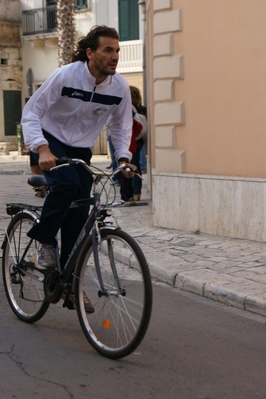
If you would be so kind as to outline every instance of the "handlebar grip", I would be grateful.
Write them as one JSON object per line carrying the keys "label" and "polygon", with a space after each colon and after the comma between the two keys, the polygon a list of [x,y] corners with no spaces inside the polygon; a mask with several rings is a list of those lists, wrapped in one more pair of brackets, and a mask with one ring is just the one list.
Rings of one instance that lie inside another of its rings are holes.
{"label": "handlebar grip", "polygon": [[127,173],[131,172],[138,173],[139,173],[136,167],[133,168],[126,164],[122,164],[120,165],[123,170]]}
{"label": "handlebar grip", "polygon": [[64,157],[61,158],[56,160],[56,166],[59,166],[65,164],[70,164],[70,158]]}

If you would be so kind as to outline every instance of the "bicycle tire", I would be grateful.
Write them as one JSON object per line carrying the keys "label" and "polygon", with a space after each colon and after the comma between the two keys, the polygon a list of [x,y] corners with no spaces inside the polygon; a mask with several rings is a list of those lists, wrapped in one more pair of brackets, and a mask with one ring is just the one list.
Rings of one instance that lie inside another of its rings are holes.
{"label": "bicycle tire", "polygon": [[[141,249],[135,240],[125,232],[120,229],[102,228],[101,233],[102,242],[98,250],[99,260],[104,286],[109,294],[100,296],[100,286],[95,267],[93,252],[92,238],[89,237],[81,252],[75,275],[74,286],[76,298],[76,306],[80,324],[85,335],[92,347],[102,355],[109,358],[116,359],[127,356],[136,349],[144,337],[150,321],[152,306],[152,287],[149,269],[146,259]],[[84,306],[83,295],[84,291],[94,307],[94,313],[86,314]],[[110,257],[115,264],[118,277],[121,287],[120,291],[110,265]],[[108,243],[111,243],[110,249],[108,252]]]}
{"label": "bicycle tire", "polygon": [[[33,240],[25,258],[25,262],[21,262],[22,254],[30,240],[27,234],[28,230],[36,223],[38,216],[34,213],[25,210],[16,214],[12,219],[7,229],[3,250],[2,269],[3,279],[5,292],[10,306],[12,310],[19,319],[25,322],[32,323],[41,319],[46,312],[50,303],[45,301],[45,296],[43,288],[43,284],[40,280],[44,277],[42,273],[35,269],[34,265],[37,258],[37,248],[39,244]],[[15,265],[20,265],[21,269],[30,272],[33,278],[17,269]]]}

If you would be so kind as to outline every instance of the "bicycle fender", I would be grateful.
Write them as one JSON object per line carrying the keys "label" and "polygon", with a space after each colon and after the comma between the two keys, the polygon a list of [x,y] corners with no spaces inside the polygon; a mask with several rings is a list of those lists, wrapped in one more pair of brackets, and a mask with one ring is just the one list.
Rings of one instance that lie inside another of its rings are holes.
{"label": "bicycle fender", "polygon": [[[7,210],[6,208],[7,214],[11,216],[16,215],[19,213],[24,213],[32,215],[36,218],[36,223],[39,223],[40,219],[38,214],[33,211],[35,210],[25,209],[24,205],[29,206],[26,204],[20,204],[10,203],[12,204],[7,204]],[[4,239],[2,243],[1,248],[3,250],[5,246],[7,241],[7,237],[12,227],[12,218],[9,224],[5,230],[5,234]],[[32,207],[35,208],[36,211],[36,207]],[[10,214],[9,212],[10,210]]]}
{"label": "bicycle fender", "polygon": [[117,226],[102,226],[101,228],[100,226],[100,231],[104,229],[104,230],[108,230],[112,231],[117,230],[121,230],[121,227]]}

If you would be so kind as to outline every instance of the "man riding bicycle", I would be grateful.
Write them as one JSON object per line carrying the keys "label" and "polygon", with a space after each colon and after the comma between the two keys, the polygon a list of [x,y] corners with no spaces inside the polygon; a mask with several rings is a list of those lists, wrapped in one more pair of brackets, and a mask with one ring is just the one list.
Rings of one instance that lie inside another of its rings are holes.
{"label": "man riding bicycle", "polygon": [[[129,87],[125,79],[115,71],[119,58],[119,36],[115,29],[104,26],[96,26],[90,30],[86,37],[80,39],[71,63],[55,70],[52,74],[33,95],[24,107],[21,123],[26,146],[32,151],[51,189],[45,201],[40,220],[29,232],[28,236],[35,239],[41,243],[38,259],[38,268],[43,269],[55,267],[54,249],[57,245],[56,235],[61,227],[61,266],[63,267],[82,228],[88,212],[88,207],[81,207],[69,209],[71,203],[75,200],[89,197],[92,183],[92,176],[89,181],[85,170],[80,166],[49,171],[56,165],[56,160],[63,157],[80,158],[89,164],[92,155],[91,148],[111,114],[110,131],[112,141],[116,150],[115,155],[118,163],[129,163],[132,155],[129,151],[129,147],[132,133],[132,107]],[[128,177],[132,177],[132,172],[124,173]]]}

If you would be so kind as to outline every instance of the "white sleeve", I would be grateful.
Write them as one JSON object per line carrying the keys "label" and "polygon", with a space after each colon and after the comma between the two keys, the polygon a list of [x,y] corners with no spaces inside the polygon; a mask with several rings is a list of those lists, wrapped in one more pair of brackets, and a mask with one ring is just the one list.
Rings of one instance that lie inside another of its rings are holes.
{"label": "white sleeve", "polygon": [[52,104],[56,102],[61,96],[62,84],[61,70],[57,69],[43,84],[33,95],[26,104],[23,110],[21,122],[24,140],[26,146],[33,152],[37,152],[37,148],[41,145],[49,143],[47,141],[44,137],[42,132],[41,119]]}

